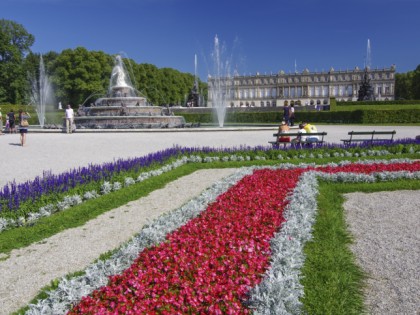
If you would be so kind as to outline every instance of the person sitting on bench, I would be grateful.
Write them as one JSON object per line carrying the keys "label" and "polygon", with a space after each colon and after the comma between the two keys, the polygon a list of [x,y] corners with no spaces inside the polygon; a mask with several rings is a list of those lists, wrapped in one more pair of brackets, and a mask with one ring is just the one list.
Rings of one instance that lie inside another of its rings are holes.
{"label": "person sitting on bench", "polygon": [[300,135],[293,139],[292,140],[291,142],[294,143],[298,143],[307,141],[306,140],[306,136],[303,135],[307,133],[305,129],[304,130],[304,126],[301,122],[301,124],[299,124],[299,128],[298,132],[302,134],[302,135]]}
{"label": "person sitting on bench", "polygon": [[[290,128],[289,127],[285,121],[282,121],[281,125],[279,127],[278,133],[281,134],[285,134],[289,133]],[[285,143],[290,142],[290,136],[282,135],[280,135],[278,139],[278,142]]]}
{"label": "person sitting on bench", "polygon": [[[318,133],[317,128],[315,125],[307,123],[308,122],[303,122],[303,126],[306,132],[306,133],[310,134],[311,133]],[[313,136],[308,135],[306,139],[307,142],[318,142],[319,140],[319,136],[311,135]]]}

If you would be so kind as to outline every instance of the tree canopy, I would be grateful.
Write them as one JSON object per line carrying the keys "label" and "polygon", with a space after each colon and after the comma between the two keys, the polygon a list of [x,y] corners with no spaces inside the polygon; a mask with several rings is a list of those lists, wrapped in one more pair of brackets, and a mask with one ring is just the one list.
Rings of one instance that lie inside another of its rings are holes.
{"label": "tree canopy", "polygon": [[33,35],[29,34],[23,26],[15,22],[3,19],[1,19],[0,22],[0,102],[20,103],[24,100],[26,88],[26,75],[24,65],[24,57],[30,52],[30,48],[33,44],[35,39]]}
{"label": "tree canopy", "polygon": [[396,74],[396,84],[395,95],[396,99],[420,99],[420,64],[414,71],[410,71],[406,73],[402,73]]}

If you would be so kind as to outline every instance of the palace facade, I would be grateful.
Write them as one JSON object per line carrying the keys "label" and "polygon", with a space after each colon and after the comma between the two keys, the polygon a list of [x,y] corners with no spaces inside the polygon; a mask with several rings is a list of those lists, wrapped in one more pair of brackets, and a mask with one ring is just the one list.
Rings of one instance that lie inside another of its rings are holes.
{"label": "palace facade", "polygon": [[[365,69],[359,69],[357,66],[354,70],[336,71],[332,68],[327,72],[311,72],[307,69],[300,73],[287,74],[282,71],[275,75],[263,75],[259,74],[247,76],[236,76],[229,78],[208,78],[208,107],[214,107],[213,101],[223,99],[232,107],[274,107],[292,103],[298,105],[328,105],[330,98],[335,97],[337,101],[357,101],[359,89],[362,83]],[[395,86],[395,64],[389,68],[379,69],[368,69],[371,85],[373,89],[375,100],[394,100]]]}

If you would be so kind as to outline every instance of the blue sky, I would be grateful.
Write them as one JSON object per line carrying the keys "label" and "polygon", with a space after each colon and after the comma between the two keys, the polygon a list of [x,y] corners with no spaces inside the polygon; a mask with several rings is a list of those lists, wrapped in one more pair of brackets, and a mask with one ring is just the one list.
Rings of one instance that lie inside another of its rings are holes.
{"label": "blue sky", "polygon": [[197,74],[202,80],[207,81],[207,75],[213,73],[213,62],[211,57],[216,34],[225,48],[224,60],[240,75],[276,73],[281,70],[287,72],[301,71],[306,68],[312,71],[327,71],[332,67],[336,70],[352,69],[357,66],[364,67],[367,50],[367,41],[370,40],[371,68],[388,68],[395,63],[397,72],[413,71],[420,63],[420,0],[210,0],[0,0],[0,18],[11,20],[23,25],[27,31],[35,36],[35,44],[31,47],[34,53],[56,52],[81,46],[90,50],[103,51],[109,54],[121,53],[139,63],[150,63],[160,68],[169,67],[184,72],[195,73],[194,59],[197,54]]}

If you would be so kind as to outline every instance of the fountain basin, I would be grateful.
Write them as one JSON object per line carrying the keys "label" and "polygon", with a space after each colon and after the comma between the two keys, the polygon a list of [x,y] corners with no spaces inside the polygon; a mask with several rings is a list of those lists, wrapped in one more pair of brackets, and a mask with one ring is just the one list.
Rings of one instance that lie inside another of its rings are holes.
{"label": "fountain basin", "polygon": [[168,113],[166,108],[154,106],[99,106],[95,107],[85,107],[81,108],[77,111],[77,115],[82,117],[85,116],[160,116],[167,115]]}
{"label": "fountain basin", "polygon": [[100,98],[95,101],[95,105],[98,106],[122,106],[120,105],[129,106],[146,106],[146,98],[133,96],[117,96],[113,97],[106,97]]}
{"label": "fountain basin", "polygon": [[77,129],[134,129],[157,128],[177,128],[184,127],[186,124],[184,117],[180,116],[171,116],[155,115],[153,116],[89,116],[75,117],[74,120]]}

